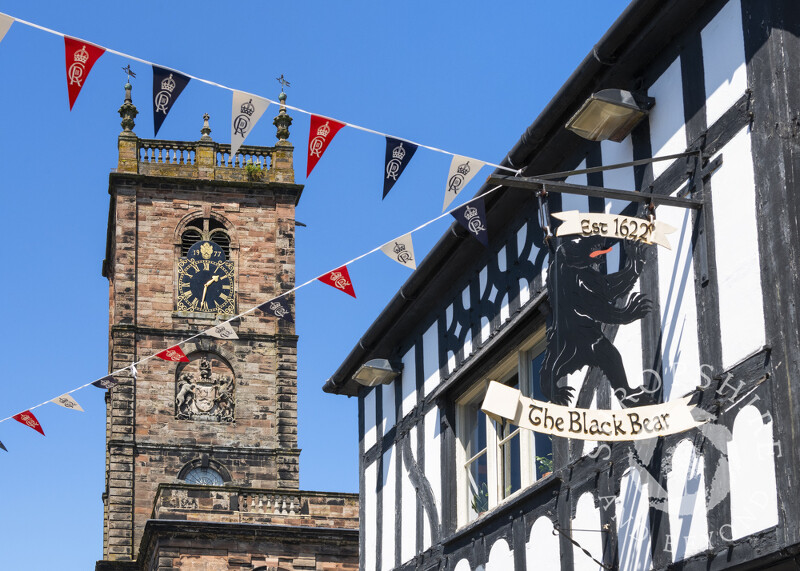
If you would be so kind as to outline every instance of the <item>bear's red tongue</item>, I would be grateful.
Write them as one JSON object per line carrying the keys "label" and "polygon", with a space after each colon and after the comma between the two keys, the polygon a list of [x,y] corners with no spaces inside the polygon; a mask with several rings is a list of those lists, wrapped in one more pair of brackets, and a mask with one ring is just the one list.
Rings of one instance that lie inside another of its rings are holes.
{"label": "bear's red tongue", "polygon": [[603,250],[598,250],[593,252],[589,254],[590,258],[595,258],[608,253],[613,249],[613,246]]}

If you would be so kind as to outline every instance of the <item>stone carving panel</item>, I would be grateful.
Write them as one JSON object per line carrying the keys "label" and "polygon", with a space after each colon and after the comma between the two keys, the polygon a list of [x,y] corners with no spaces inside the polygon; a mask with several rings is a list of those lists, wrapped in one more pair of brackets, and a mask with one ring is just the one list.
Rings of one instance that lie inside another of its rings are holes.
{"label": "stone carving panel", "polygon": [[176,381],[176,418],[181,419],[230,422],[234,420],[235,396],[235,380],[233,372],[229,365],[218,356],[207,352],[189,354],[190,361],[178,370]]}

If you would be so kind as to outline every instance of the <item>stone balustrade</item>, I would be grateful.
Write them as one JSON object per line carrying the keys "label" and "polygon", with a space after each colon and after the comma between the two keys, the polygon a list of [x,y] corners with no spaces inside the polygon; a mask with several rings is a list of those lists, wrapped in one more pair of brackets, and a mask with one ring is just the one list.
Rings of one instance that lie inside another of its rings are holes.
{"label": "stone balustrade", "polygon": [[235,155],[231,155],[231,145],[201,140],[196,142],[148,139],[142,139],[131,135],[121,140],[120,151],[120,168],[116,172],[134,172],[145,175],[196,178],[226,181],[259,182],[293,182],[293,173],[289,174],[292,167],[292,146],[284,141],[276,147],[241,146]]}
{"label": "stone balustrade", "polygon": [[358,494],[352,494],[289,490],[247,488],[229,485],[221,486],[207,486],[177,483],[159,485],[151,518],[160,519],[238,523],[251,523],[316,527],[358,529]]}

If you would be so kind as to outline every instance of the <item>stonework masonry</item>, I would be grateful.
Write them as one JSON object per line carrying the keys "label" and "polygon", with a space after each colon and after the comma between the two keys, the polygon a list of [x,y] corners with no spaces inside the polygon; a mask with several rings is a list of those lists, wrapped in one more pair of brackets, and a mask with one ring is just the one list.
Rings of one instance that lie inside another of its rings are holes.
{"label": "stonework masonry", "polygon": [[[232,421],[178,418],[175,406],[179,364],[152,358],[138,365],[135,379],[129,368],[116,376],[120,382],[107,393],[107,443],[103,557],[96,569],[357,569],[357,495],[299,492],[299,453],[297,445],[297,340],[293,323],[256,310],[232,322],[238,340],[199,336],[181,346],[191,360],[207,354],[233,375],[235,407]],[[303,188],[293,182],[292,145],[286,139],[291,121],[283,106],[275,122],[281,137],[274,147],[244,147],[232,158],[229,146],[212,142],[207,115],[200,142],[140,140],[132,131],[135,112],[127,85],[126,102],[120,110],[125,130],[119,137],[119,164],[109,180],[110,205],[107,250],[102,272],[109,279],[109,371],[124,369],[232,316],[176,311],[178,267],[184,231],[193,221],[204,220],[223,228],[230,239],[228,260],[233,261],[236,313],[290,290],[295,282],[295,208]],[[182,479],[192,467],[211,468],[224,478],[223,486],[189,486]],[[193,386],[196,398],[212,398],[216,389]],[[287,506],[270,504],[277,498],[294,498]],[[273,511],[264,512],[265,498]]]}

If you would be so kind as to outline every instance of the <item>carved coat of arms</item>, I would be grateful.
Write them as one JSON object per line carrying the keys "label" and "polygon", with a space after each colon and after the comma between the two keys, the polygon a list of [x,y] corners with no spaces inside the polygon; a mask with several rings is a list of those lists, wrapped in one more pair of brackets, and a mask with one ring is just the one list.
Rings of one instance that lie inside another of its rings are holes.
{"label": "carved coat of arms", "polygon": [[210,360],[204,355],[199,361],[199,376],[193,372],[185,372],[180,375],[177,381],[176,404],[176,418],[183,419],[225,421],[229,422],[234,420],[234,397],[235,385],[233,376],[212,373],[212,366]]}

